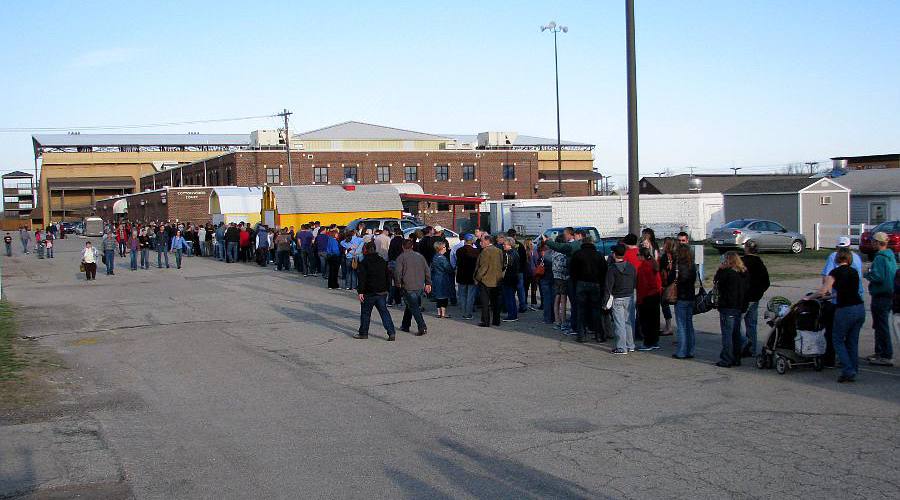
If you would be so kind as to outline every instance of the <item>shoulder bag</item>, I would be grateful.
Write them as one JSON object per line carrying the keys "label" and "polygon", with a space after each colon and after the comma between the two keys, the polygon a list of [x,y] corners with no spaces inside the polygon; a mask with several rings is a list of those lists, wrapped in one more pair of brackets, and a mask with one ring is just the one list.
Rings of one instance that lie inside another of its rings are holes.
{"label": "shoulder bag", "polygon": [[665,287],[663,291],[662,298],[663,303],[672,305],[676,303],[678,298],[677,285],[679,275],[677,267],[675,273],[675,279]]}

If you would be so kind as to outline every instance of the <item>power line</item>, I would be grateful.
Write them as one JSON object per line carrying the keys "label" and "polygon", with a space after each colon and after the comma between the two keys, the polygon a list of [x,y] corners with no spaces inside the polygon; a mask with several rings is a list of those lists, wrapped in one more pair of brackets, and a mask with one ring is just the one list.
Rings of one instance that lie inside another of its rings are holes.
{"label": "power line", "polygon": [[102,125],[80,126],[58,127],[0,127],[0,133],[42,132],[89,130],[110,130],[133,129],[164,127],[174,126],[226,122],[252,120],[257,119],[270,118],[277,115],[263,115],[243,117],[226,118],[199,120],[195,120],[176,122],[168,122],[145,124],[115,125]]}

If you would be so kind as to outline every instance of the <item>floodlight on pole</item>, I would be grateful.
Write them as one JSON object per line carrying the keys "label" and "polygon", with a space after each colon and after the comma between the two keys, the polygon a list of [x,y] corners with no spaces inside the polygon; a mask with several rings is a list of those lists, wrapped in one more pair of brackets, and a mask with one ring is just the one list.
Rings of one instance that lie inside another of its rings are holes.
{"label": "floodlight on pole", "polygon": [[558,25],[555,21],[550,21],[547,25],[541,26],[541,32],[548,31],[552,31],[554,38],[554,62],[555,76],[556,98],[557,138],[557,146],[558,186],[557,191],[552,195],[561,197],[564,193],[562,187],[561,139],[560,122],[559,88],[558,67],[558,48],[557,37],[560,32],[565,33],[569,32],[567,26]]}

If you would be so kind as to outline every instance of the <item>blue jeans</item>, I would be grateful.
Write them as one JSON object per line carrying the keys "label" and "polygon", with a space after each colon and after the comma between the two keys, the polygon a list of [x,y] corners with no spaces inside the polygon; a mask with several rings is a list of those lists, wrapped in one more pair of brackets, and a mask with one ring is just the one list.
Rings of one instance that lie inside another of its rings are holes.
{"label": "blue jeans", "polygon": [[168,252],[167,252],[164,244],[157,245],[157,258],[158,268],[162,268],[163,257],[165,261],[165,267],[168,268],[169,266]]}
{"label": "blue jeans", "polygon": [[347,261],[347,275],[345,281],[345,288],[352,289],[356,289],[358,282],[358,274],[357,270],[352,269],[350,261]]}
{"label": "blue jeans", "polygon": [[743,340],[741,334],[741,311],[737,309],[723,309],[719,308],[720,322],[720,327],[722,339],[722,348],[720,354],[720,362],[729,365],[735,365],[740,363]]}
{"label": "blue jeans", "polygon": [[369,327],[371,319],[371,314],[373,307],[378,311],[386,331],[389,336],[395,336],[395,327],[391,316],[386,305],[386,294],[369,294],[364,296],[364,300],[361,303],[360,323],[359,332],[360,335],[368,335]]}
{"label": "blue jeans", "polygon": [[474,305],[477,294],[477,285],[473,284],[458,284],[458,300],[462,310],[462,314],[464,318],[471,318],[474,314]]}
{"label": "blue jeans", "polygon": [[754,302],[750,302],[748,306],[748,310],[744,313],[743,318],[745,329],[744,341],[742,343],[744,347],[749,350],[755,356],[758,332],[759,301]]}
{"label": "blue jeans", "polygon": [[672,314],[671,305],[667,303],[662,303],[661,307],[663,316],[665,320],[671,320],[672,316]]}
{"label": "blue jeans", "polygon": [[676,356],[681,358],[694,356],[695,342],[695,333],[693,323],[693,314],[694,302],[691,300],[678,300],[675,305],[675,315],[677,326],[677,330],[678,348]]}
{"label": "blue jeans", "polygon": [[226,262],[232,263],[237,262],[238,257],[238,253],[239,243],[231,241],[233,242],[227,242],[227,247]]}
{"label": "blue jeans", "polygon": [[863,304],[836,308],[833,323],[832,338],[835,352],[841,364],[842,375],[849,377],[855,377],[858,372],[858,355],[859,333],[865,321],[865,308]]}
{"label": "blue jeans", "polygon": [[311,252],[307,249],[300,249],[300,258],[301,270],[305,277],[313,272],[312,271],[310,262]]}
{"label": "blue jeans", "polygon": [[426,325],[421,310],[422,297],[424,292],[423,290],[417,290],[413,291],[403,290],[405,308],[401,324],[401,330],[409,330],[414,317],[419,331],[425,331]]}
{"label": "blue jeans", "polygon": [[319,259],[319,269],[322,275],[322,278],[326,280],[328,279],[328,263],[327,256],[324,252],[318,255]]}
{"label": "blue jeans", "polygon": [[183,249],[179,248],[175,249],[176,265],[176,267],[180,269],[181,268],[182,256]]}
{"label": "blue jeans", "polygon": [[875,355],[880,358],[887,359],[893,359],[892,343],[890,331],[890,327],[892,311],[892,301],[893,299],[891,295],[873,295],[871,299],[871,312],[873,323],[875,346]]}
{"label": "blue jeans", "polygon": [[635,349],[634,339],[632,325],[630,321],[630,311],[632,310],[633,298],[629,295],[628,297],[614,298],[612,309],[612,316],[614,329],[616,336],[616,349],[626,351]]}
{"label": "blue jeans", "polygon": [[518,273],[518,279],[516,291],[518,299],[519,312],[527,312],[527,300],[526,293],[524,285],[524,273]]}
{"label": "blue jeans", "polygon": [[571,279],[567,280],[567,294],[570,310],[569,325],[572,331],[577,331],[578,327],[577,318],[578,320],[578,306],[576,298],[577,291],[576,293],[575,281]]}
{"label": "blue jeans", "polygon": [[140,267],[143,269],[149,269],[149,252],[148,248],[142,248],[140,251]]}
{"label": "blue jeans", "polygon": [[216,258],[222,261],[225,259],[225,254],[224,243],[217,240],[215,244],[215,254]]}
{"label": "blue jeans", "polygon": [[105,250],[104,253],[106,261],[106,275],[112,275],[114,270],[114,264],[115,250]]}
{"label": "blue jeans", "polygon": [[516,300],[517,289],[517,285],[504,283],[502,286],[504,304],[506,311],[506,320],[514,320],[518,318],[518,313],[519,311]]}
{"label": "blue jeans", "polygon": [[11,243],[7,243],[5,244],[6,254],[8,256],[12,256],[12,245]]}
{"label": "blue jeans", "polygon": [[277,258],[276,260],[277,266],[277,270],[281,271],[284,270],[290,270],[290,256],[288,250],[278,250],[276,253]]}
{"label": "blue jeans", "polygon": [[21,239],[21,241],[23,249],[23,253],[28,253],[28,246],[29,240],[23,239]]}
{"label": "blue jeans", "polygon": [[137,260],[138,250],[130,250],[130,269],[133,270],[137,270]]}
{"label": "blue jeans", "polygon": [[541,279],[539,282],[541,297],[541,301],[543,312],[543,321],[547,324],[554,324],[554,310],[553,312],[554,294],[553,281],[550,279]]}

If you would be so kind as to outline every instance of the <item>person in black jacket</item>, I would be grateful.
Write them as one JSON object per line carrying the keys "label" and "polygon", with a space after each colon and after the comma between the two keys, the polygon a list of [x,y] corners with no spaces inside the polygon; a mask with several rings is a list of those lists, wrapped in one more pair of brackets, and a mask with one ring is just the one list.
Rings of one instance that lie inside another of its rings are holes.
{"label": "person in black jacket", "polygon": [[[591,237],[586,235],[581,241],[581,248],[573,254],[569,262],[570,279],[575,283],[578,316],[576,342],[584,342],[584,336],[588,326],[594,333],[594,341],[601,342],[600,312],[603,287],[606,282],[607,263],[597,250]],[[588,323],[589,314],[592,320]]]}
{"label": "person in black jacket", "polygon": [[752,240],[745,243],[745,251],[742,260],[747,270],[748,282],[747,295],[746,299],[748,303],[746,311],[743,316],[743,321],[745,328],[745,338],[742,342],[743,346],[742,357],[751,357],[755,355],[755,349],[757,341],[757,328],[759,312],[759,303],[770,284],[770,279],[766,266],[758,255],[758,244]]}
{"label": "person in black jacket", "polygon": [[722,339],[722,348],[717,366],[722,367],[740,366],[743,347],[743,342],[741,334],[741,317],[747,306],[747,291],[748,285],[747,270],[739,255],[735,251],[730,251],[725,254],[723,262],[717,271],[714,279],[718,292],[718,306]]}
{"label": "person in black jacket", "polygon": [[693,311],[695,302],[697,273],[694,263],[692,249],[686,244],[680,244],[676,247],[674,271],[670,278],[670,282],[676,282],[677,298],[675,309],[676,326],[678,345],[677,352],[672,355],[675,359],[690,359],[694,357],[695,337],[695,332],[693,324]]}
{"label": "person in black jacket", "polygon": [[360,323],[358,334],[353,337],[357,339],[367,339],[373,306],[377,309],[388,336],[387,341],[395,341],[395,327],[386,304],[386,299],[392,278],[387,262],[378,254],[375,243],[370,241],[363,246],[363,258],[360,262],[357,270],[358,278],[358,297],[361,304]]}
{"label": "person in black jacket", "polygon": [[522,242],[517,240],[517,232],[514,228],[507,231],[507,236],[511,239],[513,248],[516,249],[518,265],[518,281],[516,291],[518,299],[518,313],[526,313],[528,309],[526,297],[525,282],[525,276],[528,264],[528,255]]}
{"label": "person in black jacket", "polygon": [[514,238],[505,237],[500,240],[502,245],[503,253],[503,265],[502,290],[506,312],[506,316],[502,321],[507,322],[518,321],[518,316],[519,310],[516,300],[516,296],[519,280],[519,258],[517,250],[515,246],[516,242]]}

